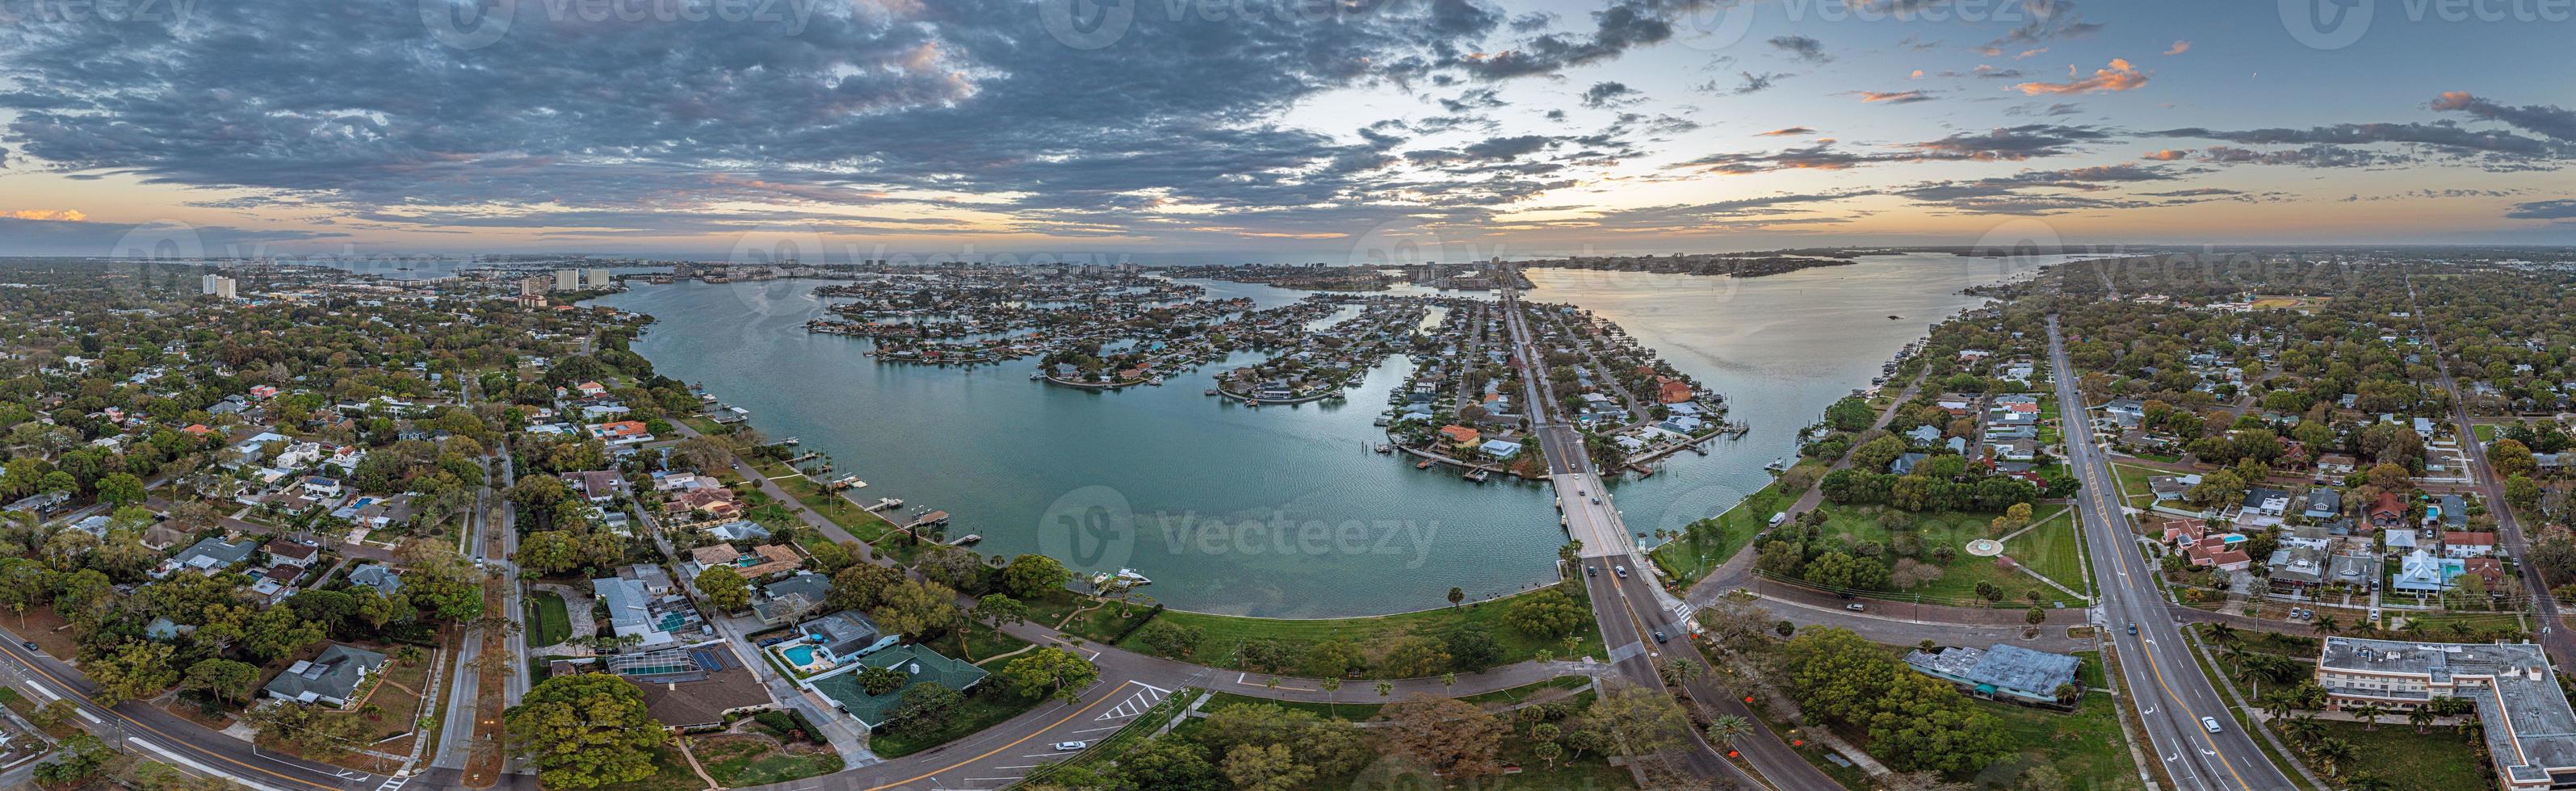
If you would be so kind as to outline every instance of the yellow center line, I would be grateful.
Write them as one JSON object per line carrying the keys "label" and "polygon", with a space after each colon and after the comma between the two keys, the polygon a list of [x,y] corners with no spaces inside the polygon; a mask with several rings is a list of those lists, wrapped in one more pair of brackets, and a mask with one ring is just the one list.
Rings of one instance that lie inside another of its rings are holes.
{"label": "yellow center line", "polygon": [[1124,681],[1099,699],[1021,738],[996,747],[989,751],[962,760],[954,764],[929,771],[920,775],[891,783],[870,788],[865,791],[879,791],[903,786],[932,777],[940,773],[951,771],[1009,749],[1042,735],[1047,731],[1111,700],[1118,699],[1116,693],[1133,684],[1133,681]]}
{"label": "yellow center line", "polygon": [[110,707],[100,705],[83,694],[75,686],[48,672],[39,664],[11,653],[11,657],[29,669],[64,688],[67,695],[102,711],[110,716],[186,748],[199,752],[210,758],[291,782],[318,789],[335,789],[336,786],[322,785],[242,762],[201,747],[155,728]]}

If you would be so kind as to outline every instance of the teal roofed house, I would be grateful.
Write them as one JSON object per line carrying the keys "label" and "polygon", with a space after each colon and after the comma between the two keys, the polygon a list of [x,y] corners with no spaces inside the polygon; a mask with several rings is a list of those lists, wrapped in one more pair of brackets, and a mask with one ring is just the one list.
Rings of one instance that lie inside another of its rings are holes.
{"label": "teal roofed house", "polygon": [[[804,681],[805,685],[823,696],[871,730],[883,726],[900,701],[904,690],[918,683],[934,683],[963,692],[983,680],[989,673],[971,663],[947,657],[925,646],[909,644],[883,649],[842,666],[842,670]],[[904,685],[883,695],[868,695],[859,680],[859,668],[893,668],[911,676]]]}

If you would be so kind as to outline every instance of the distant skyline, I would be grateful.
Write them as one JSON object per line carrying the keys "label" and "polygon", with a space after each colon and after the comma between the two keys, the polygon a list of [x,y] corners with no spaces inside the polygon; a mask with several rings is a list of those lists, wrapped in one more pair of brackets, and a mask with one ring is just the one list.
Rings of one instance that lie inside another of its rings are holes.
{"label": "distant skyline", "polygon": [[272,255],[578,251],[721,260],[821,248],[829,259],[980,253],[1342,263],[1847,245],[2576,243],[2576,84],[2564,63],[2576,26],[2567,7],[2525,0],[2447,4],[2388,0],[2120,3],[2091,0],[1629,0],[1590,2],[1226,0],[791,0],[709,3],[674,0],[295,0],[145,5],[141,18],[66,0],[33,0],[0,8],[0,255]]}

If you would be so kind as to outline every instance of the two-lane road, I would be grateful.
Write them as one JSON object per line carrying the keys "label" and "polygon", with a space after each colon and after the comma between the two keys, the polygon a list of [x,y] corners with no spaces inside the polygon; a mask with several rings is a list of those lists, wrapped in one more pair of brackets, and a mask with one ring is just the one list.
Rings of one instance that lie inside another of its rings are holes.
{"label": "two-lane road", "polygon": [[[2047,326],[2068,462],[2083,482],[2075,502],[2102,598],[2104,628],[2108,629],[2132,705],[2146,728],[2154,755],[2176,787],[2190,791],[2277,791],[2296,788],[2244,732],[2201,669],[2165,606],[2166,598],[2157,585],[2155,567],[2143,558],[2119,502],[2109,465],[2093,436],[2085,406],[2075,390],[2075,369],[2069,364],[2056,317],[2051,315]],[[2219,732],[2211,734],[2203,719],[2218,724]]]}

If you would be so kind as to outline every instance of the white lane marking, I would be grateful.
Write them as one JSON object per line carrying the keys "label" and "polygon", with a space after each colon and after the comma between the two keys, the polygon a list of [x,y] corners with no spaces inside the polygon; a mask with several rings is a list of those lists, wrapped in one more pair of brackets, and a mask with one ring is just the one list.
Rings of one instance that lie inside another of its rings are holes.
{"label": "white lane marking", "polygon": [[104,724],[106,721],[84,708],[75,710],[83,719],[93,724]]}
{"label": "white lane marking", "polygon": [[30,680],[29,685],[34,691],[49,701],[61,699],[60,696],[54,693],[47,687],[44,684]]}
{"label": "white lane marking", "polygon": [[227,775],[172,751],[164,749],[149,741],[138,738],[127,738],[125,742],[166,757],[186,767],[194,769],[211,776],[223,777],[257,791],[281,791],[274,787]]}
{"label": "white lane marking", "polygon": [[1126,726],[1123,724],[1076,730],[1068,732],[1071,734],[1080,734],[1108,730],[1117,730]]}

